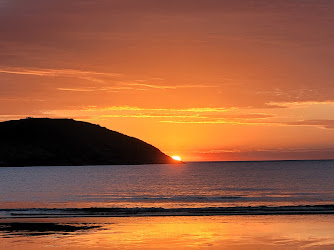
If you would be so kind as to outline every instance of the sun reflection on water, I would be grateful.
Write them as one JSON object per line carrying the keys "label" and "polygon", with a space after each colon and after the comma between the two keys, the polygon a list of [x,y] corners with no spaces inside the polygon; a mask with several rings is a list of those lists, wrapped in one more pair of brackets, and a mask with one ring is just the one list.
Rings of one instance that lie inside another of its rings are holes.
{"label": "sun reflection on water", "polygon": [[97,249],[125,249],[196,249],[208,247],[212,249],[277,249],[315,247],[334,247],[334,230],[333,226],[334,215],[297,215],[295,216],[225,216],[195,217],[191,216],[185,217],[138,217],[116,218],[69,218],[47,219],[31,219],[30,222],[42,222],[46,220],[56,223],[79,223],[87,225],[101,226],[101,228],[63,234],[54,232],[54,235],[24,236],[16,236],[4,238],[0,233],[2,248],[7,249],[44,249],[52,246],[52,249]]}

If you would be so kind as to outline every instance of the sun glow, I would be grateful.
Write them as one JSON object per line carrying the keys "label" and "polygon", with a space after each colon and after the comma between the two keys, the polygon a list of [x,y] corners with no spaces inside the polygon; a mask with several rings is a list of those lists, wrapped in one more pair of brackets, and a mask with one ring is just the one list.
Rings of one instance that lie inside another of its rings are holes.
{"label": "sun glow", "polygon": [[172,156],[173,159],[177,161],[181,161],[181,157],[179,156]]}

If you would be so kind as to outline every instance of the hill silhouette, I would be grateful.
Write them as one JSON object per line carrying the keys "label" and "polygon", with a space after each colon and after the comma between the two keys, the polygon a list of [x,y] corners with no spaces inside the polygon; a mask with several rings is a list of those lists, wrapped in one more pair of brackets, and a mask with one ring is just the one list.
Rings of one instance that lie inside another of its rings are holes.
{"label": "hill silhouette", "polygon": [[125,135],[91,123],[66,119],[32,118],[0,122],[0,166],[48,166],[61,165],[65,166],[72,165],[93,165],[136,164],[154,164],[177,163],[175,160],[161,152],[159,149],[136,138]]}

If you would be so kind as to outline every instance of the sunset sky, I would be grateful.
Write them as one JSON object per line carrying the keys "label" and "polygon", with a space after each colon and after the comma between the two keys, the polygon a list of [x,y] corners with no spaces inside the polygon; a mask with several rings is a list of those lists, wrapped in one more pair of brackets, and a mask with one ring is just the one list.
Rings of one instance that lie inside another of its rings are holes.
{"label": "sunset sky", "polygon": [[157,147],[169,155],[180,155],[184,161],[221,160],[326,159],[334,157],[334,1],[328,0],[127,0],[0,0],[0,121],[32,117],[53,117],[72,118],[97,124],[143,140]]}

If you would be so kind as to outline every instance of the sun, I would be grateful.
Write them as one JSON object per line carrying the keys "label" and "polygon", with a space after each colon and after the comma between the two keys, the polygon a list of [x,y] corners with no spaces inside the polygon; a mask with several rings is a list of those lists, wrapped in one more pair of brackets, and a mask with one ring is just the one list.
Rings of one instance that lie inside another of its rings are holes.
{"label": "sun", "polygon": [[177,161],[181,161],[181,157],[179,156],[172,156],[173,159]]}

